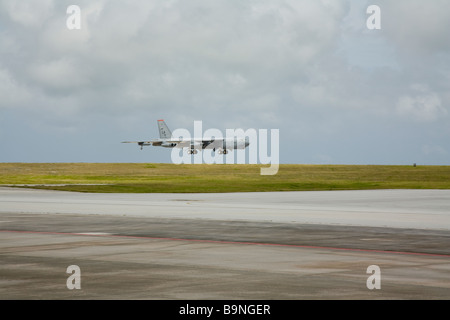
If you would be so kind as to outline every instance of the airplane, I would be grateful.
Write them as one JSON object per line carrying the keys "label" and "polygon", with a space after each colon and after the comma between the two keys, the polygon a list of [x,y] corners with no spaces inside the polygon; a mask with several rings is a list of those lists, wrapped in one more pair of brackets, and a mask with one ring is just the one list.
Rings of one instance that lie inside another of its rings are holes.
{"label": "airplane", "polygon": [[205,148],[212,149],[215,153],[217,148],[218,154],[226,154],[233,149],[245,149],[249,144],[249,137],[241,138],[236,137],[230,138],[197,138],[181,139],[172,137],[172,133],[166,124],[164,120],[157,120],[160,138],[147,141],[124,141],[121,143],[137,143],[142,150],[144,146],[159,146],[167,148],[187,148],[187,154],[197,154],[198,150],[207,149]]}

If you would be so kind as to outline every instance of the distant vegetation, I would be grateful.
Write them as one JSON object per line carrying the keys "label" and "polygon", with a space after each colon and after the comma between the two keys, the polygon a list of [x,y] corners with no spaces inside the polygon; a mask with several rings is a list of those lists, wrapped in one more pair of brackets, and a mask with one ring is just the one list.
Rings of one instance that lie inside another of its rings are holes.
{"label": "distant vegetation", "polygon": [[191,164],[187,165],[131,163],[0,163],[0,185],[30,185],[34,188],[86,192],[119,193],[153,193],[232,192],[335,190],[390,189],[450,189],[450,166],[416,166],[357,165],[281,165],[277,175],[260,176],[260,169],[263,165]]}

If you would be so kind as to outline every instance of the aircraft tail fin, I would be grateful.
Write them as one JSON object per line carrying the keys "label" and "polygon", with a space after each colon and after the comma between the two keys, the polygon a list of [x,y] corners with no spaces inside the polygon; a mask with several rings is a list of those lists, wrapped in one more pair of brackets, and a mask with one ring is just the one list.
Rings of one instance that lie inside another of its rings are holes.
{"label": "aircraft tail fin", "polygon": [[172,135],[172,134],[168,127],[164,121],[165,120],[158,120],[157,123],[158,121],[159,134],[161,139],[170,139]]}

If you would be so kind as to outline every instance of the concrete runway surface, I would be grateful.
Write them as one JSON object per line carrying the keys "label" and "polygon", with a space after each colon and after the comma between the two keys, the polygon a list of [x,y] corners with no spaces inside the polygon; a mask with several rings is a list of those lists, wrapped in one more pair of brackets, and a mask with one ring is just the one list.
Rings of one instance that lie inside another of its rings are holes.
{"label": "concrete runway surface", "polygon": [[[400,190],[240,193],[218,194],[93,194],[10,188],[0,188],[0,299],[287,299],[450,299],[450,190]],[[80,267],[80,289],[68,290],[67,281],[71,274],[66,272],[71,264]],[[367,280],[375,277],[380,289],[368,289]],[[373,265],[379,266],[380,273],[372,274],[367,268]]]}

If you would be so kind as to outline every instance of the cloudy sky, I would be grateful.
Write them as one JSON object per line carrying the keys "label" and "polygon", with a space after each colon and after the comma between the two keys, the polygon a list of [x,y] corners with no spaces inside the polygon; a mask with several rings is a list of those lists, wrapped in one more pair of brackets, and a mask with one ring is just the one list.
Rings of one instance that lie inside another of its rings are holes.
{"label": "cloudy sky", "polygon": [[[158,136],[156,120],[164,118],[171,129],[182,128],[193,130],[194,120],[203,120],[203,129],[216,128],[224,132],[228,128],[280,129],[280,163],[349,164],[450,164],[450,2],[445,0],[368,0],[131,0],[69,0],[0,0],[0,162],[171,162],[169,149],[147,147],[142,151],[135,145],[119,143],[125,140],[146,140]],[[366,25],[368,5],[378,5],[381,10],[381,30],[369,30]],[[65,10],[74,3],[81,8],[81,29],[69,30],[66,23],[70,16]]]}

